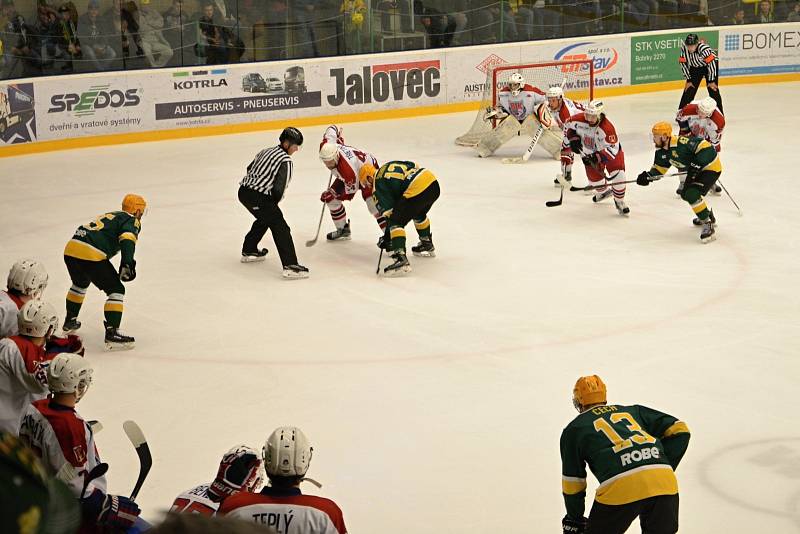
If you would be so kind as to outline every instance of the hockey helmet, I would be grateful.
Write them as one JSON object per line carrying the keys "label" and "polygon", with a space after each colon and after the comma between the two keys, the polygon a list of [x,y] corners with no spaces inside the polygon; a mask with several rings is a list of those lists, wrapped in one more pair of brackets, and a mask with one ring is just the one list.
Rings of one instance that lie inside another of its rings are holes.
{"label": "hockey helmet", "polygon": [[546,93],[546,98],[563,98],[564,93],[561,87],[556,85],[549,87]]}
{"label": "hockey helmet", "polygon": [[604,103],[600,100],[595,99],[589,102],[585,109],[584,114],[587,118],[587,119],[591,117],[599,121],[602,114],[604,114]]}
{"label": "hockey helmet", "polygon": [[711,97],[706,97],[699,101],[697,104],[698,111],[706,117],[710,117],[717,108],[717,104],[715,100]]}
{"label": "hockey helmet", "polygon": [[277,428],[268,438],[262,450],[264,465],[268,476],[303,477],[308,470],[313,452],[313,448],[304,433],[297,427],[286,426]]}
{"label": "hockey helmet", "polygon": [[374,184],[375,176],[378,170],[371,163],[367,162],[360,167],[358,179],[362,187],[370,187]]}
{"label": "hockey helmet", "polygon": [[334,143],[326,143],[320,148],[319,155],[321,162],[333,162],[338,161],[339,155],[339,145]]}
{"label": "hockey helmet", "polygon": [[88,389],[92,382],[92,378],[93,370],[89,362],[83,357],[77,354],[69,353],[59,353],[50,363],[47,370],[48,387],[53,394],[70,394],[75,393],[77,396],[77,401],[81,399]]}
{"label": "hockey helmet", "polygon": [[510,76],[509,81],[509,87],[511,91],[514,96],[518,95],[521,91],[526,82],[524,77],[520,73],[516,72]]}
{"label": "hockey helmet", "polygon": [[39,300],[34,299],[26,302],[18,312],[18,327],[20,335],[32,337],[47,337],[55,331],[58,325],[58,320],[57,313],[52,304]]}
{"label": "hockey helmet", "polygon": [[210,485],[209,491],[221,498],[231,495],[240,491],[258,491],[262,483],[263,477],[262,459],[255,450],[245,445],[238,445],[229,450],[223,457],[219,465],[218,471],[214,481]]}
{"label": "hockey helmet", "polygon": [[146,201],[140,195],[134,194],[128,194],[123,198],[122,205],[122,210],[127,213],[135,217],[140,218],[143,216],[146,209]]}
{"label": "hockey helmet", "polygon": [[299,129],[292,127],[286,127],[282,132],[279,137],[279,141],[282,145],[285,141],[292,145],[302,146],[303,142],[303,136]]}
{"label": "hockey helmet", "polygon": [[30,259],[23,259],[17,261],[12,267],[9,273],[7,283],[7,288],[24,295],[36,298],[40,297],[47,285],[48,281],[48,275],[44,267],[40,262]]}
{"label": "hockey helmet", "polygon": [[605,404],[607,401],[607,390],[605,385],[599,376],[594,375],[583,376],[578,379],[573,390],[573,404],[580,412],[584,407],[596,404]]}
{"label": "hockey helmet", "polygon": [[665,121],[661,121],[654,124],[651,131],[653,139],[663,136],[672,136],[672,128],[671,124]]}

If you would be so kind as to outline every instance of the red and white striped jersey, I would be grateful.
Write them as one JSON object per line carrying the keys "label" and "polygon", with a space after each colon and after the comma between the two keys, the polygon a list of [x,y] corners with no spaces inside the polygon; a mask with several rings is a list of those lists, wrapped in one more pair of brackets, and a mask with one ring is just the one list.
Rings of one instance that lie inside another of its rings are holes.
{"label": "red and white striped jersey", "polygon": [[320,147],[328,143],[335,143],[339,145],[339,157],[337,165],[332,171],[334,178],[343,181],[345,185],[345,192],[350,195],[354,194],[359,191],[360,186],[358,178],[360,170],[365,163],[371,163],[377,170],[380,166],[378,161],[372,154],[362,151],[350,146],[345,145],[339,129],[335,126],[331,124],[325,131]]}
{"label": "red and white striped jersey", "polygon": [[274,528],[277,532],[296,534],[346,534],[346,530],[341,509],[331,499],[301,494],[300,488],[282,489],[266,487],[259,493],[244,492],[238,493],[225,499],[219,509],[219,514],[246,520]]}
{"label": "red and white striped jersey", "polygon": [[534,113],[538,104],[547,103],[543,91],[526,83],[517,95],[513,95],[510,88],[507,86],[502,89],[498,96],[499,106],[507,113],[521,122]]}
{"label": "red and white striped jersey", "polygon": [[192,513],[210,516],[215,515],[219,507],[219,503],[214,501],[208,490],[211,484],[203,484],[181,493],[174,501],[170,510],[171,513]]}
{"label": "red and white striped jersey", "polygon": [[6,337],[18,334],[18,313],[24,303],[19,298],[12,295],[5,291],[0,291],[0,338]]}
{"label": "red and white striped jersey", "polygon": [[562,129],[571,116],[578,114],[584,110],[584,105],[580,103],[564,97],[560,106],[557,110],[550,109],[552,115],[558,127]]}
{"label": "red and white striped jersey", "polygon": [[[101,462],[94,440],[93,434],[89,426],[74,409],[56,403],[50,399],[41,399],[29,405],[24,412],[20,429],[20,438],[39,455],[48,473],[54,477],[68,462],[76,470],[76,476],[70,480],[62,480],[69,486],[76,498],[80,496],[84,482],[84,475]],[[105,494],[107,485],[105,475],[92,480],[87,487],[85,495],[90,495],[95,489]]]}
{"label": "red and white striped jersey", "polygon": [[569,147],[569,138],[576,135],[580,138],[582,146],[581,155],[589,155],[598,153],[607,161],[614,160],[622,149],[614,127],[604,114],[596,125],[590,125],[583,112],[570,117],[564,125],[564,146]]}
{"label": "red and white striped jersey", "polygon": [[39,347],[26,338],[19,336],[13,336],[8,338],[0,339],[0,431],[7,431],[17,436],[21,419],[26,408],[30,403],[45,397],[48,393],[46,373],[49,360],[43,347]]}
{"label": "red and white striped jersey", "polygon": [[678,123],[686,122],[693,136],[703,138],[714,146],[718,153],[721,149],[721,139],[725,123],[724,115],[717,108],[709,117],[703,118],[700,117],[697,104],[690,103],[679,111],[676,120]]}

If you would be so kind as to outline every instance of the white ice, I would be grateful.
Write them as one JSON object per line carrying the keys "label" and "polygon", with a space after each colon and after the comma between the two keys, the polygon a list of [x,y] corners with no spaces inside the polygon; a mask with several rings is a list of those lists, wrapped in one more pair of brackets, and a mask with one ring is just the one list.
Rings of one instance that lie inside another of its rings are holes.
{"label": "white ice", "polygon": [[[102,350],[102,293],[91,288],[81,315],[87,354],[96,368],[94,385],[79,407],[83,417],[105,423],[97,445],[110,466],[110,491],[127,494],[135,481],[137,462],[120,426],[126,418],[138,420],[150,442],[155,465],[139,497],[146,518],[156,520],[180,491],[212,479],[222,453],[239,442],[259,448],[277,425],[298,425],[311,437],[315,451],[309,475],[325,485],[304,490],[336,500],[352,533],[557,532],[564,512],[560,488],[559,432],[574,416],[570,391],[577,376],[596,372],[607,381],[611,402],[644,404],[685,419],[693,436],[679,473],[682,533],[796,532],[800,527],[800,434],[797,411],[800,371],[797,178],[796,105],[800,82],[768,85],[722,87],[728,125],[723,140],[723,182],[745,212],[741,218],[726,196],[710,198],[719,223],[717,241],[703,246],[689,207],[675,196],[676,178],[628,189],[629,219],[619,217],[610,201],[596,206],[583,193],[568,193],[561,208],[544,207],[559,195],[552,182],[559,165],[540,154],[526,165],[503,165],[499,157],[521,154],[527,144],[522,139],[485,161],[452,142],[472,124],[473,112],[345,125],[346,141],[373,152],[380,160],[411,159],[439,176],[443,195],[430,214],[438,258],[412,258],[414,273],[398,280],[375,277],[378,230],[359,196],[347,206],[354,240],[305,248],[316,227],[327,174],[315,152],[323,127],[305,127],[306,146],[296,157],[295,176],[282,207],[292,228],[300,260],[312,270],[308,281],[282,281],[271,237],[263,242],[271,250],[266,263],[239,264],[241,239],[253,220],[236,199],[237,183],[255,152],[276,142],[277,131],[49,153],[1,160],[0,267],[28,255],[44,261],[51,275],[46,297],[61,309],[69,281],[62,259],[62,248],[77,226],[117,207],[125,192],[141,193],[151,203],[136,252],[139,278],[128,285],[123,329],[138,339],[133,352],[108,353]],[[650,166],[653,155],[647,132],[654,121],[673,119],[680,94],[665,92],[605,99],[624,146],[629,179]],[[576,183],[585,184],[584,171],[576,170]],[[334,228],[326,213],[322,232]],[[410,224],[409,246],[417,241]]]}

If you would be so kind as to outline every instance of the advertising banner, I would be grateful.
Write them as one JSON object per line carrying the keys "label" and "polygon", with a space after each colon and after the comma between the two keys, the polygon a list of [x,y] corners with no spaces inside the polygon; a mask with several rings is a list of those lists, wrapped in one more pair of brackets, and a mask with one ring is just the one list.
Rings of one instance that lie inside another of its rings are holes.
{"label": "advertising banner", "polygon": [[[664,33],[652,35],[642,35],[638,34],[630,36],[631,70],[630,78],[633,85],[679,80],[684,78],[679,64],[680,46],[689,31],[685,30],[679,33]],[[718,50],[719,32],[715,30],[711,31],[693,31],[714,50]]]}
{"label": "advertising banner", "polygon": [[19,83],[6,85],[0,84],[0,147],[4,144],[13,144],[37,141],[34,83]]}
{"label": "advertising banner", "polygon": [[725,76],[784,73],[791,72],[800,72],[800,23],[786,23],[778,25],[754,25],[720,30],[720,75]]}

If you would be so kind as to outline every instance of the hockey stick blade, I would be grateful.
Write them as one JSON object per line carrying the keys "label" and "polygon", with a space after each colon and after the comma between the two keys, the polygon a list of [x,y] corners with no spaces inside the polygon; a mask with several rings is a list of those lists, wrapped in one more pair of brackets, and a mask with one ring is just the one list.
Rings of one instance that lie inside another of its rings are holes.
{"label": "hockey stick blade", "polygon": [[560,195],[558,200],[548,201],[545,203],[546,207],[556,207],[562,205],[563,201],[564,190],[567,188],[568,184],[564,177],[561,173],[556,174],[556,178],[560,185]]}
{"label": "hockey stick blade", "polygon": [[89,426],[93,434],[97,434],[103,430],[103,426],[101,422],[96,420],[90,420],[86,422]]}
{"label": "hockey stick blade", "polygon": [[139,474],[135,485],[130,497],[131,500],[135,500],[152,466],[152,457],[147,442],[141,429],[134,421],[128,420],[123,423],[123,428],[128,438],[135,448],[140,464]]}
{"label": "hockey stick blade", "polygon": [[97,464],[93,469],[84,475],[85,479],[79,499],[83,499],[87,488],[91,481],[101,477],[105,475],[108,470],[109,466],[107,463],[102,462]]}
{"label": "hockey stick blade", "polygon": [[540,138],[545,128],[540,124],[537,130],[533,136],[530,143],[526,150],[521,157],[517,157],[503,158],[501,163],[510,164],[519,164],[527,162],[530,158],[532,153]]}

